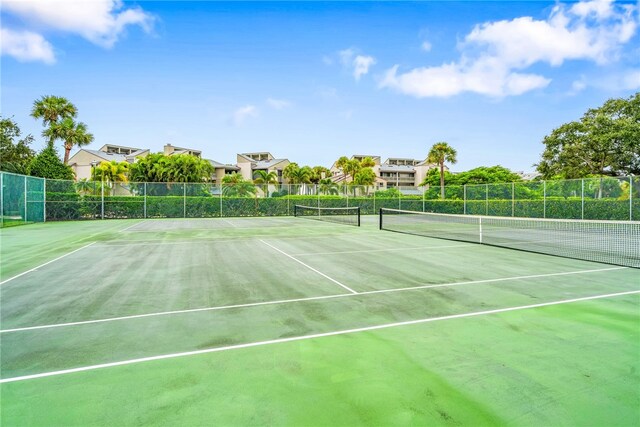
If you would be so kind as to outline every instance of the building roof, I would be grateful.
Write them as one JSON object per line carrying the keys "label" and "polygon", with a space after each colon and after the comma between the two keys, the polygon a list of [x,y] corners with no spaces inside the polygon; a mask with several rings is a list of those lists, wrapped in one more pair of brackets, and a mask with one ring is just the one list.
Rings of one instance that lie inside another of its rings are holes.
{"label": "building roof", "polygon": [[95,156],[103,159],[106,161],[110,161],[114,160],[118,162],[122,162],[127,160],[127,155],[116,153],[108,153],[103,151],[86,149],[82,149],[79,151],[85,151]]}
{"label": "building roof", "polygon": [[141,149],[136,147],[122,146],[114,144],[105,144],[98,150],[105,152],[103,151],[107,148],[105,147],[111,147],[122,148],[130,150],[143,150]]}
{"label": "building roof", "polygon": [[211,159],[205,159],[215,168],[223,168],[226,170],[237,170],[241,169],[238,166],[229,164],[224,164]]}
{"label": "building roof", "polygon": [[287,159],[274,159],[270,160],[253,162],[254,164],[254,169],[267,169],[272,167],[284,161],[287,161]]}

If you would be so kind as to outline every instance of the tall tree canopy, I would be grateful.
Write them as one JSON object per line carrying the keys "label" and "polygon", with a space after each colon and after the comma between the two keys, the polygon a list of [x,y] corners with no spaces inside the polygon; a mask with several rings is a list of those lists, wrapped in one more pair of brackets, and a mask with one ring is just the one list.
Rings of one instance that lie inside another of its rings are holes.
{"label": "tall tree canopy", "polygon": [[[46,127],[45,132],[50,129],[52,125],[66,118],[70,119],[77,117],[77,107],[65,98],[57,96],[47,95],[35,101],[32,107],[31,116],[36,119],[42,119],[44,127]],[[54,141],[53,135],[50,132],[49,135],[43,135],[49,137],[49,144],[52,145]]]}
{"label": "tall tree canopy", "polygon": [[10,172],[22,174],[27,174],[28,165],[36,154],[29,146],[33,141],[33,138],[30,134],[21,139],[21,131],[17,124],[12,119],[0,117],[0,170]]}
{"label": "tall tree canopy", "polygon": [[27,171],[29,175],[50,179],[70,180],[74,179],[74,174],[70,167],[64,164],[60,159],[55,149],[52,145],[47,145],[40,153],[31,160]]}
{"label": "tall tree canopy", "polygon": [[445,162],[455,164],[457,161],[457,151],[445,142],[438,142],[432,146],[427,157],[427,162],[438,164],[440,171],[440,176],[441,198],[445,198],[444,166]]}
{"label": "tall tree canopy", "polygon": [[640,174],[640,91],[626,99],[610,99],[600,107],[588,110],[580,120],[564,124],[551,132],[543,141],[545,148],[540,162],[535,166],[545,179],[554,178],[579,178],[596,175],[607,175],[612,176],[632,174]]}
{"label": "tall tree canopy", "polygon": [[[505,183],[521,181],[521,177],[507,168],[497,165],[490,167],[478,167],[467,171],[454,174],[447,171],[444,174],[444,179],[445,185],[467,185],[493,183]],[[435,186],[439,185],[440,179],[440,174],[438,169],[430,169],[421,185],[426,185]]]}
{"label": "tall tree canopy", "polygon": [[213,166],[208,161],[192,155],[186,154],[167,156],[162,153],[152,153],[132,164],[129,169],[129,180],[135,182],[205,182],[210,180],[214,170]]}
{"label": "tall tree canopy", "polygon": [[68,164],[71,149],[75,146],[84,146],[89,144],[94,141],[94,136],[88,132],[86,124],[82,122],[76,123],[71,117],[67,117],[52,123],[43,133],[43,135],[49,138],[49,141],[54,141],[58,139],[62,140],[64,145],[64,158],[63,163]]}

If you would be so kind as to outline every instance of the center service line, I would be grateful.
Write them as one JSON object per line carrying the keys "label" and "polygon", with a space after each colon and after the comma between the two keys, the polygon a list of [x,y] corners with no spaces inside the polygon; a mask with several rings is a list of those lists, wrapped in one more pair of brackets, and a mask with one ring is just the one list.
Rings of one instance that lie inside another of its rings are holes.
{"label": "center service line", "polygon": [[261,239],[259,241],[268,246],[286,256],[304,266],[329,280],[347,290],[354,294],[358,294],[359,293],[343,284],[312,267],[272,245],[268,243]]}

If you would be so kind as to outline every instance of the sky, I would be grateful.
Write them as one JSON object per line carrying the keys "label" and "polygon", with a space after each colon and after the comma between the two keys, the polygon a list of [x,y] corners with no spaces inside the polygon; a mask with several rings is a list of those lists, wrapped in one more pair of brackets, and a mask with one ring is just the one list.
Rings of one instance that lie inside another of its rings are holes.
{"label": "sky", "polygon": [[97,149],[107,143],[161,151],[165,143],[202,150],[203,157],[226,163],[236,163],[236,153],[264,151],[303,165],[330,166],[339,156],[357,154],[424,159],[433,143],[444,141],[456,149],[458,162],[450,170],[462,171],[481,166],[501,165],[516,171],[533,171],[544,148],[543,138],[561,124],[578,119],[590,108],[598,107],[609,98],[628,97],[640,90],[640,3],[603,1],[557,2],[534,1],[514,2],[271,2],[157,1],[120,2],[115,0],[65,1],[61,0],[21,1],[2,0],[0,42],[1,116],[14,118],[24,133],[36,136],[33,149],[43,148],[42,124],[29,116],[34,101],[44,95],[64,96],[79,108],[78,120],[84,122],[96,140],[87,148]]}

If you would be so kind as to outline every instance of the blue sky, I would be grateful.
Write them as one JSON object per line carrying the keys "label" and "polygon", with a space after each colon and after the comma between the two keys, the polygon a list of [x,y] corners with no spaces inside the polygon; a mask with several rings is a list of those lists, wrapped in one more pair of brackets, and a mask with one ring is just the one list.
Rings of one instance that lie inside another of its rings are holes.
{"label": "blue sky", "polygon": [[28,116],[33,100],[48,94],[66,97],[79,108],[78,120],[85,122],[95,137],[92,149],[107,143],[161,150],[165,142],[202,150],[204,157],[233,164],[237,152],[266,151],[302,164],[328,166],[341,155],[366,154],[423,159],[434,142],[446,141],[458,150],[458,163],[451,168],[455,171],[498,164],[517,170],[532,171],[543,149],[542,138],[553,129],[614,97],[627,97],[640,89],[640,47],[638,3],[584,2],[334,2],[123,2],[104,0],[80,3],[49,1],[2,1],[1,115],[14,117],[24,132],[36,136],[35,148],[42,148],[41,124]]}

